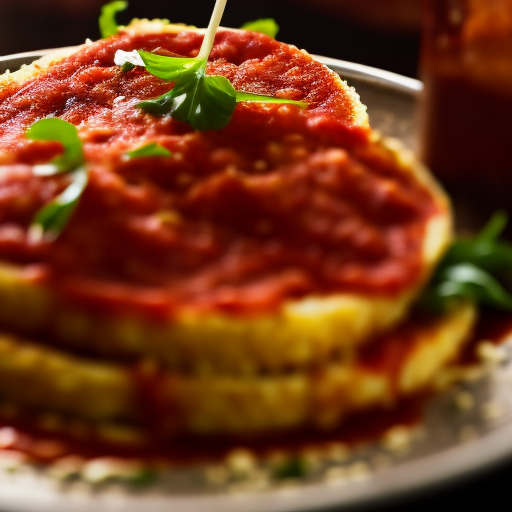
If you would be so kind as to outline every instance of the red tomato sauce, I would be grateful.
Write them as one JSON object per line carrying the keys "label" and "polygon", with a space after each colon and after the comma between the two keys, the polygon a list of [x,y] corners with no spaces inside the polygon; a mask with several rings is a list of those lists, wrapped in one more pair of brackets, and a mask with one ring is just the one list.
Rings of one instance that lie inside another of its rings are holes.
{"label": "red tomato sauce", "polygon": [[[64,424],[58,433],[39,425],[37,412],[18,410],[15,415],[0,415],[0,429],[13,429],[12,438],[9,443],[0,444],[0,457],[3,450],[16,451],[27,455],[31,461],[50,462],[69,455],[78,455],[87,459],[109,456],[142,459],[146,463],[167,461],[171,464],[185,465],[220,460],[234,448],[247,447],[261,457],[277,450],[292,454],[308,447],[320,447],[340,442],[354,448],[361,444],[378,441],[391,428],[396,426],[415,427],[423,421],[425,404],[433,396],[431,391],[407,397],[403,397],[388,409],[361,411],[345,418],[342,424],[334,430],[320,431],[311,427],[256,436],[240,435],[193,436],[184,434],[169,435],[169,426],[162,423],[173,418],[178,424],[180,419],[179,410],[171,411],[160,401],[161,391],[160,375],[146,377],[138,370],[134,370],[133,377],[139,393],[140,408],[144,411],[144,425],[139,425],[144,433],[138,440],[119,442],[107,441],[85,422],[77,434]],[[360,364],[377,374],[381,372],[398,375],[400,367],[417,343],[411,330],[419,323],[428,331],[431,320],[423,318],[414,318],[395,331],[381,336],[361,351],[359,358]],[[486,312],[480,319],[462,354],[455,363],[462,366],[479,364],[475,352],[478,343],[484,340],[500,345],[509,337],[512,330],[511,314]]]}
{"label": "red tomato sauce", "polygon": [[0,457],[3,450],[25,454],[30,462],[49,463],[68,456],[78,456],[88,459],[111,457],[117,457],[142,460],[148,466],[154,464],[161,469],[163,463],[181,467],[196,464],[220,461],[234,449],[242,447],[250,450],[260,457],[264,457],[276,452],[284,453],[290,455],[303,452],[306,448],[327,448],[334,443],[342,443],[352,448],[368,443],[378,441],[389,429],[398,425],[405,427],[412,428],[420,424],[423,417],[422,409],[427,396],[419,395],[404,400],[394,410],[365,412],[347,419],[340,428],[334,431],[325,432],[309,429],[259,437],[207,436],[186,436],[162,439],[150,434],[139,442],[132,441],[118,442],[106,441],[92,431],[88,432],[86,439],[69,433],[52,433],[43,428],[34,426],[34,417],[27,414],[18,416],[16,420],[0,418],[0,430],[7,429],[12,430],[12,441],[0,447]]}
{"label": "red tomato sauce", "polygon": [[[371,153],[367,127],[356,120],[353,100],[339,88],[336,76],[296,48],[253,33],[241,31],[219,31],[207,72],[227,76],[236,89],[302,100],[310,105],[304,110],[292,105],[239,104],[227,129],[197,133],[190,126],[167,117],[154,117],[135,107],[139,101],[156,97],[173,87],[139,68],[124,74],[113,62],[116,50],[142,49],[195,57],[203,37],[191,30],[176,34],[133,36],[126,34],[92,44],[22,85],[10,84],[0,92],[0,260],[38,269],[38,278],[60,294],[87,307],[142,310],[165,319],[180,309],[219,310],[239,315],[274,310],[287,299],[346,292],[393,296],[415,284],[421,275],[423,240],[426,222],[435,211],[435,201],[426,189],[397,165]],[[46,162],[60,151],[59,144],[28,141],[23,133],[36,120],[50,116],[59,117],[78,126],[91,178],[77,210],[62,235],[54,242],[34,243],[27,240],[27,228],[38,210],[66,186],[66,178],[34,178],[30,165]],[[173,152],[169,158],[126,159],[125,153],[154,141]]]}

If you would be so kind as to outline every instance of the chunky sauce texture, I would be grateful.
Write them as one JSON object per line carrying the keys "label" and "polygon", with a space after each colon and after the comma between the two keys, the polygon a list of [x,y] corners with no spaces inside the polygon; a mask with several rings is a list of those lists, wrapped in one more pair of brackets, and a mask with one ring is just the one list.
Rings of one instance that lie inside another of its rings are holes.
{"label": "chunky sauce texture", "polygon": [[[136,108],[138,101],[156,97],[173,87],[139,68],[124,74],[114,63],[115,50],[142,49],[186,56],[196,56],[203,37],[194,31],[138,36],[124,34],[92,44],[23,85],[9,84],[0,93],[0,259],[22,265],[62,295],[86,306],[122,310],[128,306],[162,318],[184,309],[213,310],[244,314],[275,310],[283,301],[306,296],[348,292],[382,295],[395,295],[414,284],[421,274],[422,242],[426,222],[436,208],[431,195],[397,166],[372,151],[366,127],[357,125],[351,99],[338,87],[336,77],[301,51],[252,32],[219,31],[207,72],[226,76],[238,90],[308,101],[306,111],[291,105],[239,104],[228,128],[211,132],[194,132],[191,127],[168,117],[153,117]],[[34,121],[53,115],[78,126],[89,166],[90,182],[78,208],[63,234],[54,242],[33,243],[27,239],[27,229],[36,212],[66,187],[66,177],[34,178],[30,165],[46,162],[61,151],[59,144],[28,141],[23,134]],[[124,153],[155,141],[172,151],[172,157],[128,160]]]}

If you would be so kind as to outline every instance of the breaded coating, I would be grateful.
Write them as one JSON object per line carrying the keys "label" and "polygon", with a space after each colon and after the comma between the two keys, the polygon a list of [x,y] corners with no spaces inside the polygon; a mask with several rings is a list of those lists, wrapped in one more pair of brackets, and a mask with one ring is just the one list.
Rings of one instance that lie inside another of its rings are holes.
{"label": "breaded coating", "polygon": [[[224,375],[165,372],[147,363],[137,370],[118,363],[98,362],[75,356],[11,336],[3,336],[0,340],[0,395],[8,398],[21,406],[73,415],[88,420],[110,421],[125,420],[144,425],[153,416],[172,433],[212,434],[217,433],[262,433],[311,426],[322,429],[334,428],[349,414],[368,409],[392,407],[399,399],[428,388],[437,372],[455,358],[470,335],[475,319],[475,309],[471,306],[464,306],[438,320],[407,326],[385,336],[359,354],[353,362],[345,363],[333,361],[321,368],[288,373],[236,377]],[[388,351],[396,352],[398,346],[402,357],[390,363]]]}

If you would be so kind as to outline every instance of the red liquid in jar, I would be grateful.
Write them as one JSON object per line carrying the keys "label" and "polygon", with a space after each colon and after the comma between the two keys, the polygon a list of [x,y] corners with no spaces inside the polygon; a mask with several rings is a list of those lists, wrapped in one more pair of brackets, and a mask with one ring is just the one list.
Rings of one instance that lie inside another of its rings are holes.
{"label": "red liquid in jar", "polygon": [[425,89],[422,106],[422,158],[438,177],[452,191],[477,191],[483,201],[482,192],[492,193],[492,203],[510,204],[510,186],[512,182],[512,0],[425,0],[424,37],[421,71]]}

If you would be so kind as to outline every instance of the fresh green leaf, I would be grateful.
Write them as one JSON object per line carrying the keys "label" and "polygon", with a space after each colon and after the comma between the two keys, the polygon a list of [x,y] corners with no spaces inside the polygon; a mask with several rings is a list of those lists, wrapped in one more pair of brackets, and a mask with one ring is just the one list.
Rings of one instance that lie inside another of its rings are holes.
{"label": "fresh green leaf", "polygon": [[[202,131],[221,129],[225,127],[231,119],[237,102],[245,101],[295,105],[301,108],[305,108],[307,103],[299,101],[260,95],[251,93],[237,92],[226,78],[221,76],[206,76],[200,68],[193,75],[183,74],[176,78],[175,69],[170,69],[167,74],[163,69],[158,71],[161,79],[166,76],[168,80],[176,80],[175,88],[156,99],[143,101],[137,106],[146,112],[155,115],[170,115],[174,118],[190,124],[196,129]],[[152,65],[155,65],[161,56],[152,55],[153,59]],[[142,59],[146,60],[147,56],[141,52]]]}
{"label": "fresh green leaf", "polygon": [[475,240],[482,241],[495,241],[502,235],[505,228],[508,222],[508,214],[504,211],[497,211],[492,217],[486,225],[480,232],[477,236]]}
{"label": "fresh green leaf", "polygon": [[271,18],[264,18],[249,22],[242,25],[241,29],[248,30],[265,34],[273,38],[275,38],[279,31],[279,27],[275,20]]}
{"label": "fresh green leaf", "polygon": [[133,64],[129,62],[127,62],[122,65],[121,70],[123,73],[127,73],[133,70],[136,66]]}
{"label": "fresh green leaf", "polygon": [[503,310],[512,310],[512,296],[502,285],[499,280],[503,275],[512,271],[512,244],[498,239],[506,227],[507,217],[503,212],[497,212],[479,234],[472,238],[461,239],[454,242],[435,272],[431,282],[424,292],[419,303],[427,310],[435,312],[442,312],[450,309],[463,300],[470,300],[476,303]]}
{"label": "fresh green leaf", "polygon": [[[203,76],[193,85],[183,90],[182,100],[173,111],[173,115],[176,119],[190,123],[193,128],[201,131],[221,129],[227,125],[231,119],[236,106],[236,93],[229,80],[222,76]],[[177,104],[180,97],[176,97],[175,102]]]}
{"label": "fresh green leaf", "polygon": [[86,168],[82,142],[79,137],[77,128],[72,124],[56,118],[41,120],[33,124],[26,132],[27,137],[32,140],[43,141],[57,141],[62,144],[64,151],[61,155],[53,159],[49,164],[34,166],[34,174],[41,176],[51,176],[68,172],[72,172],[72,182],[61,194],[37,213],[29,229],[29,235],[32,240],[40,240],[44,235],[53,239],[60,235],[76,207],[88,181],[88,174]]}
{"label": "fresh green leaf", "polygon": [[141,109],[145,112],[157,116],[162,116],[172,114],[174,103],[174,94],[175,88],[167,93],[164,94],[154,99],[150,100],[146,100],[139,103],[137,107]]}
{"label": "fresh green leaf", "polygon": [[495,278],[485,271],[471,264],[460,264],[455,266],[449,267],[438,276],[439,282],[427,290],[422,299],[422,304],[432,311],[441,312],[449,310],[463,300],[468,300],[502,310],[512,310],[512,295],[507,292]]}
{"label": "fresh green leaf", "polygon": [[153,157],[167,157],[172,156],[172,153],[166,148],[158,144],[153,142],[135,150],[128,152],[127,156],[132,159],[140,158]]}
{"label": "fresh green leaf", "polygon": [[[463,286],[459,283],[448,282],[440,282],[436,284],[431,284],[422,294],[418,302],[419,307],[423,310],[435,314],[442,314],[452,310],[465,300],[469,299],[465,297],[465,291]],[[469,300],[473,300],[470,295]]]}
{"label": "fresh green leaf", "polygon": [[135,473],[125,478],[126,483],[133,486],[138,487],[146,487],[153,484],[157,481],[157,473],[148,469],[142,469]]}
{"label": "fresh green leaf", "polygon": [[512,244],[507,242],[483,241],[475,239],[473,240],[459,240],[455,242],[449,250],[444,259],[442,265],[446,267],[452,265],[462,262],[470,263],[492,273],[501,272],[506,272],[512,270]]}
{"label": "fresh green leaf", "polygon": [[469,263],[463,263],[447,268],[443,273],[442,279],[453,283],[457,283],[465,287],[468,292],[472,294],[475,301],[502,309],[512,309],[512,297],[501,285],[495,278],[485,271]]}
{"label": "fresh green leaf", "polygon": [[34,171],[35,175],[46,176],[53,175],[73,170],[82,165],[84,161],[82,143],[78,135],[78,131],[74,125],[56,118],[50,118],[41,120],[35,123],[27,130],[26,135],[29,139],[37,141],[56,141],[61,143],[64,149],[64,153],[45,165],[35,166]]}
{"label": "fresh green leaf", "polygon": [[291,457],[285,461],[275,469],[274,474],[274,478],[279,480],[290,479],[298,479],[307,476],[308,472],[308,467],[306,461],[302,457],[294,456],[296,457]]}
{"label": "fresh green leaf", "polygon": [[221,129],[228,124],[233,114],[236,104],[236,94],[231,84],[225,77],[217,76],[200,76],[199,78],[179,83],[173,90],[157,99],[143,102],[139,104],[140,108],[149,113],[160,115],[170,114],[175,119],[188,123],[195,129],[202,131]]}
{"label": "fresh green leaf", "polygon": [[202,67],[204,63],[194,58],[186,58],[163,56],[139,50],[139,54],[143,61],[148,72],[157,77],[169,82],[174,82],[182,78],[188,79]]}
{"label": "fresh green leaf", "polygon": [[205,72],[208,58],[212,48],[216,31],[220,23],[227,0],[217,0],[212,17],[197,58],[172,57],[141,51],[128,52],[118,49],[114,59],[116,64],[128,70],[133,65],[145,67],[149,73],[168,82],[174,82],[174,89],[156,98],[140,102],[137,107],[152,115],[167,115],[189,124],[195,129],[203,131],[220,129],[226,127],[235,111],[236,103],[242,101],[290,104],[304,108],[308,104],[304,102],[236,91],[228,80],[221,76],[207,76]]}
{"label": "fresh green leaf", "polygon": [[507,242],[498,240],[506,226],[508,218],[506,213],[502,212],[497,212],[480,232],[475,237],[456,240],[445,256],[442,265],[444,267],[464,262],[473,264],[491,273],[502,272],[506,272],[512,270],[512,244]]}
{"label": "fresh green leaf", "polygon": [[243,102],[245,101],[250,102],[258,102],[278,104],[290,104],[298,106],[301,108],[306,108],[308,104],[306,102],[274,97],[251,93],[243,92],[236,92],[236,102]]}
{"label": "fresh green leaf", "polygon": [[72,183],[56,198],[39,211],[33,221],[29,231],[29,237],[33,240],[40,240],[44,235],[50,239],[55,239],[62,233],[78,204],[82,194],[86,187],[88,182],[88,174],[85,168],[80,168],[72,173]]}
{"label": "fresh green leaf", "polygon": [[109,3],[103,6],[101,12],[99,20],[99,24],[101,36],[104,39],[116,34],[117,34],[119,27],[116,20],[116,15],[120,12],[126,10],[128,6],[128,2],[123,0],[118,0]]}

